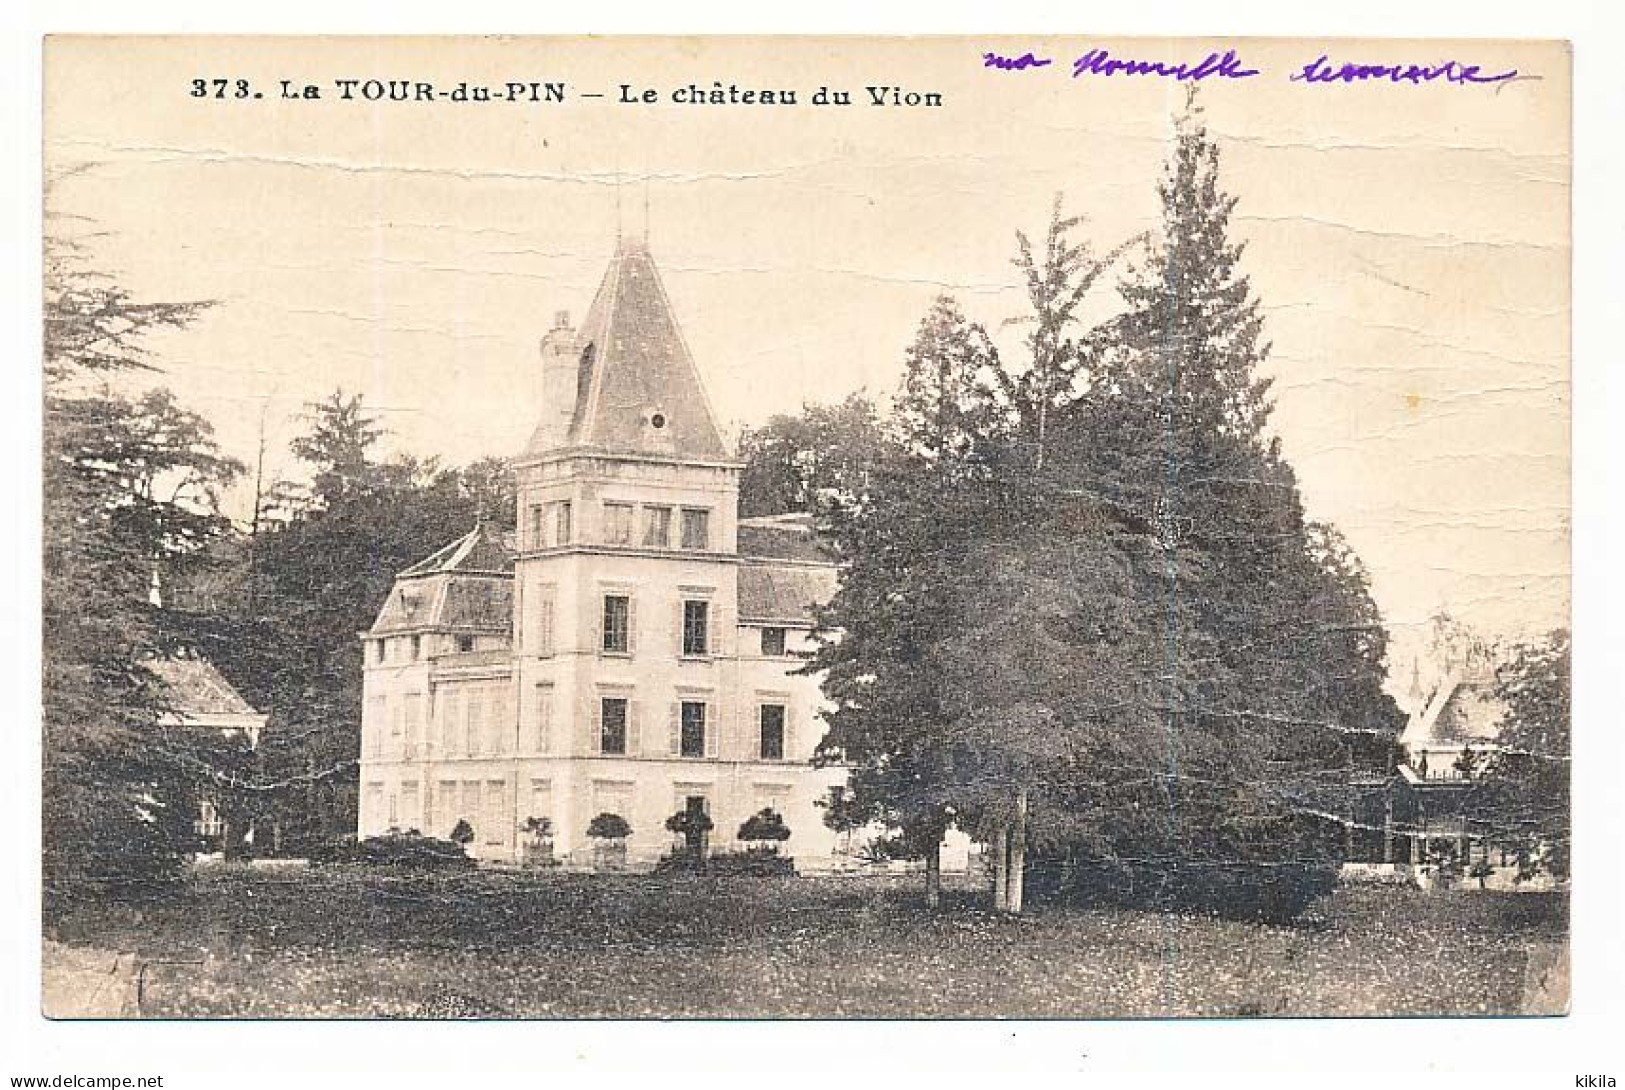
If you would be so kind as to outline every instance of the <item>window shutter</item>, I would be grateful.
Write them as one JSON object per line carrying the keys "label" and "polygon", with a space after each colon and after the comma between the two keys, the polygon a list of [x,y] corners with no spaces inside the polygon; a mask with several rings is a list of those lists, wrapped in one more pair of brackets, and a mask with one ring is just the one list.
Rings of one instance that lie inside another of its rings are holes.
{"label": "window shutter", "polygon": [[705,724],[704,751],[707,758],[716,758],[718,751],[718,739],[721,725],[717,718],[715,702],[707,702],[705,706]]}
{"label": "window shutter", "polygon": [[490,731],[492,743],[488,750],[497,754],[506,754],[509,735],[510,711],[509,688],[505,685],[493,692],[493,712]]}
{"label": "window shutter", "polygon": [[605,597],[601,592],[595,599],[596,607],[594,611],[593,632],[593,653],[602,653],[604,649],[604,629]]}
{"label": "window shutter", "polygon": [[536,689],[537,696],[536,705],[536,752],[543,754],[550,753],[552,745],[552,714],[553,694],[552,687],[548,685],[539,685]]}
{"label": "window shutter", "polygon": [[[530,633],[530,627],[525,590],[526,584],[524,580],[516,578],[513,584],[513,599],[512,606],[513,628],[511,642],[513,647],[522,651],[527,647],[529,640],[533,638]],[[439,641],[433,640],[431,647]]]}
{"label": "window shutter", "polygon": [[799,752],[796,748],[797,724],[798,717],[795,705],[788,700],[785,705],[784,722],[784,731],[782,759],[789,761],[799,760]]}
{"label": "window shutter", "polygon": [[592,734],[589,747],[589,752],[602,753],[603,732],[602,725],[602,698],[594,696],[593,701],[593,706],[591,718]]}
{"label": "window shutter", "polygon": [[671,706],[669,728],[669,755],[674,756],[680,755],[681,739],[681,702],[674,702]]}
{"label": "window shutter", "polygon": [[640,702],[636,700],[627,700],[627,737],[626,750],[628,755],[633,756],[641,755],[640,718]]}
{"label": "window shutter", "polygon": [[627,599],[626,621],[627,627],[627,652],[634,655],[637,651],[637,601],[635,596],[628,594]]}
{"label": "window shutter", "polygon": [[551,593],[544,593],[539,604],[539,620],[536,638],[539,654],[549,656],[553,654],[554,634],[554,603]]}
{"label": "window shutter", "polygon": [[684,635],[684,603],[680,596],[676,604],[674,618],[674,653],[679,656],[683,655],[684,647],[683,643]]}

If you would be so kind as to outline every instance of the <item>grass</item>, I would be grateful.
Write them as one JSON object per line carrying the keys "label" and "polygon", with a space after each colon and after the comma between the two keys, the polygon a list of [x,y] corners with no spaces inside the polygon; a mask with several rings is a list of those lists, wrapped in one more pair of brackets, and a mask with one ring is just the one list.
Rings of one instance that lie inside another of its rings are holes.
{"label": "grass", "polygon": [[1525,1009],[1526,963],[1533,950],[1546,956],[1563,945],[1567,908],[1555,895],[1482,893],[1430,894],[1395,888],[1343,887],[1288,928],[1115,909],[1039,906],[1021,918],[996,917],[970,890],[951,891],[943,911],[926,911],[915,878],[768,879],[500,873],[398,874],[338,868],[275,874],[229,868],[196,874],[174,897],[141,905],[84,907],[60,920],[51,937],[71,945],[135,951],[147,962],[140,1013],[158,1017],[1118,1017],[1519,1013]]}

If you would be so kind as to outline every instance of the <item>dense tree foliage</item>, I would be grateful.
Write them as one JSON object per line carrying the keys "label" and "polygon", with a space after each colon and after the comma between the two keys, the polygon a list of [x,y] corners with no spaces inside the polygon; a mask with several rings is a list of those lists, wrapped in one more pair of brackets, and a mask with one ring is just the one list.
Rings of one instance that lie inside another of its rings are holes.
{"label": "dense tree foliage", "polygon": [[256,531],[222,546],[213,569],[190,586],[187,601],[207,623],[209,653],[249,698],[270,715],[255,779],[244,788],[261,820],[261,835],[283,848],[321,841],[353,829],[360,744],[362,665],[356,634],[370,627],[398,572],[466,533],[483,517],[511,528],[515,514],[513,477],[502,462],[489,458],[460,471],[406,456],[384,460],[375,453],[385,433],[359,396],[339,392],[308,408],[305,429],[290,446],[308,469],[310,484],[302,489],[281,481],[274,489],[286,516],[258,520]]}
{"label": "dense tree foliage", "polygon": [[151,661],[182,646],[186,635],[152,599],[159,574],[193,566],[227,528],[214,501],[242,467],[219,452],[209,425],[162,390],[131,398],[104,383],[122,373],[154,369],[143,339],[156,328],[184,328],[202,309],[201,305],[141,302],[89,266],[83,252],[59,241],[47,250],[45,296],[43,635],[43,863],[48,898],[70,897],[90,884],[147,883],[173,873],[183,853],[195,846],[191,789],[213,766],[192,732],[160,726],[171,704]]}
{"label": "dense tree foliage", "polygon": [[1270,410],[1261,314],[1228,231],[1234,201],[1218,188],[1218,151],[1194,109],[1185,115],[1160,192],[1163,226],[1120,285],[1123,312],[1103,325],[1084,322],[1085,298],[1122,250],[1096,258],[1058,204],[1042,246],[1019,236],[1016,262],[1028,291],[1027,335],[1019,364],[1001,359],[990,338],[949,299],[932,306],[909,353],[884,452],[862,498],[829,511],[826,522],[849,567],[823,620],[825,639],[815,661],[834,706],[821,757],[853,765],[850,787],[830,807],[833,823],[883,822],[929,862],[944,828],[958,824],[992,846],[999,906],[1019,911],[1024,855],[1156,865],[1170,882],[1189,866],[1326,859],[1341,841],[1336,824],[1355,771],[1383,771],[1391,758],[1398,711],[1382,692],[1387,641],[1359,561],[1334,529],[1306,522],[1293,473],[1266,429]]}
{"label": "dense tree foliage", "polygon": [[884,442],[875,405],[858,393],[835,405],[806,405],[799,416],[776,415],[760,428],[747,430],[739,437],[738,456],[745,463],[740,478],[740,517],[796,512],[815,513],[842,499],[862,493]]}
{"label": "dense tree foliage", "polygon": [[1481,805],[1504,841],[1516,849],[1521,878],[1544,872],[1560,877],[1569,876],[1572,840],[1570,793],[1572,746],[1571,721],[1571,640],[1567,630],[1556,630],[1541,640],[1514,645],[1496,672],[1496,695],[1507,710],[1497,740],[1500,749],[1488,760]]}

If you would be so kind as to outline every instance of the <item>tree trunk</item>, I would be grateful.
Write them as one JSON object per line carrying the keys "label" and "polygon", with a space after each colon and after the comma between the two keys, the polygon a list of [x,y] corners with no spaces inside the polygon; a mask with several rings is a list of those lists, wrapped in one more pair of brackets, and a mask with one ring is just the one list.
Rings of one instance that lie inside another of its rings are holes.
{"label": "tree trunk", "polygon": [[993,909],[999,913],[1007,909],[1007,884],[1008,878],[1007,865],[1008,827],[1001,824],[995,831],[992,841],[994,884]]}
{"label": "tree trunk", "polygon": [[941,843],[939,837],[927,850],[925,862],[926,896],[927,907],[931,909],[939,909],[941,901]]}
{"label": "tree trunk", "polygon": [[1383,863],[1392,865],[1394,858],[1393,791],[1392,784],[1384,787]]}
{"label": "tree trunk", "polygon": [[1022,912],[1023,900],[1028,800],[1026,789],[1021,787],[1017,794],[1015,817],[1010,835],[1009,858],[1009,874],[1007,882],[1007,910],[1013,914]]}

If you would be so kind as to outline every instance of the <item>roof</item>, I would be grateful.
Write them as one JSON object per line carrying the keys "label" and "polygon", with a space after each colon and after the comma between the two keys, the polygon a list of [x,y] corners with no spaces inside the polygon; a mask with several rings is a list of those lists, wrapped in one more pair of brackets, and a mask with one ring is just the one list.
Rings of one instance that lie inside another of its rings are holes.
{"label": "roof", "polygon": [[380,610],[370,632],[375,635],[429,628],[448,628],[508,633],[512,624],[512,578],[504,575],[443,573],[426,578],[398,579]]}
{"label": "roof", "polygon": [[1413,714],[1401,736],[1401,742],[1414,751],[1432,746],[1492,743],[1498,735],[1506,708],[1494,695],[1492,682],[1486,677],[1451,673],[1418,712]]}
{"label": "roof", "polygon": [[[644,241],[624,240],[619,243],[579,334],[580,368],[576,402],[565,445],[619,453],[652,454],[715,461],[730,457],[655,265]],[[526,452],[537,455],[556,448],[543,425],[534,432]]]}
{"label": "roof", "polygon": [[502,532],[489,524],[481,522],[469,533],[401,572],[400,577],[412,577],[447,572],[502,574],[511,575],[514,565],[514,550]]}
{"label": "roof", "polygon": [[146,665],[163,682],[165,700],[170,710],[161,720],[173,724],[224,727],[259,727],[266,717],[247,702],[209,660],[188,654],[154,659]]}
{"label": "roof", "polygon": [[514,550],[507,534],[483,522],[468,534],[401,572],[370,630],[374,634],[430,628],[444,628],[507,632],[512,625]]}
{"label": "roof", "polygon": [[785,560],[818,563],[833,563],[836,558],[828,543],[818,535],[811,516],[802,513],[740,519],[738,525],[738,552],[743,557]]}
{"label": "roof", "polygon": [[812,624],[817,607],[828,601],[836,589],[838,569],[831,565],[780,565],[768,563],[743,563],[738,568],[738,614],[742,621]]}

